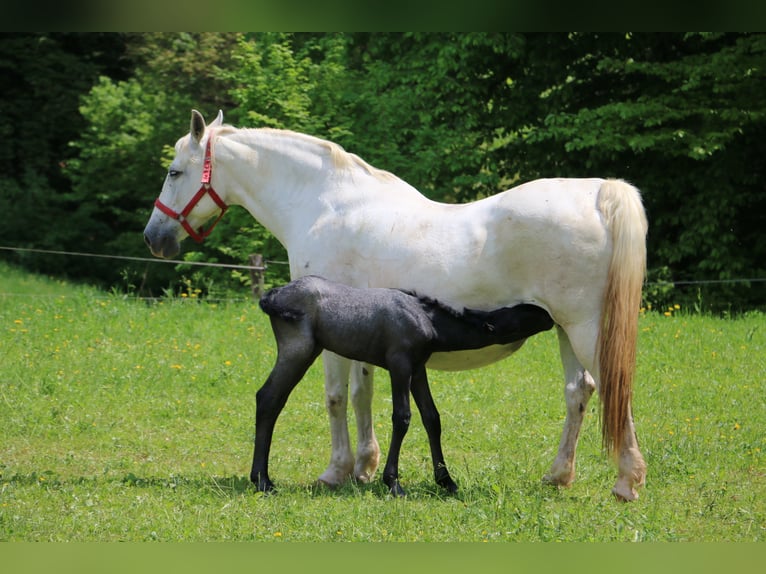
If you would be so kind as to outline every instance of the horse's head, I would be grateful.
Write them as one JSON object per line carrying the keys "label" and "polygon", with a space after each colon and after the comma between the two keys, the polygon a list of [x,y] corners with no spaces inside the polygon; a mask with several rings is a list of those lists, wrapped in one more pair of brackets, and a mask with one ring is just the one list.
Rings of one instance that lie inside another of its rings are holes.
{"label": "horse's head", "polygon": [[144,231],[144,238],[153,255],[170,259],[180,251],[180,242],[188,235],[199,241],[208,235],[212,227],[203,232],[202,226],[217,213],[219,220],[226,207],[210,183],[211,158],[210,145],[210,128],[222,125],[223,116],[221,110],[210,126],[206,126],[204,118],[198,111],[192,109],[190,133],[178,140],[175,146],[175,157],[170,165],[163,187]]}

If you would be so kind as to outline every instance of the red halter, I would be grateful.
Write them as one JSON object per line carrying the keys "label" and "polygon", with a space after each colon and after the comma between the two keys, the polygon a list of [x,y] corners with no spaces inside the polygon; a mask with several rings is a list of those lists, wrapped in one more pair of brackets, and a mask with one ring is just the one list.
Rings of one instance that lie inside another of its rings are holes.
{"label": "red halter", "polygon": [[[170,217],[178,221],[193,240],[200,243],[209,235],[225,213],[228,207],[216,192],[210,184],[212,168],[211,155],[211,147],[212,133],[207,141],[205,152],[201,182],[201,187],[180,213],[162,203],[158,196],[154,205],[161,211]],[[201,226],[198,230],[194,230],[187,220],[189,214],[205,194],[209,194],[211,198],[220,208],[221,212],[209,228],[205,231]]]}

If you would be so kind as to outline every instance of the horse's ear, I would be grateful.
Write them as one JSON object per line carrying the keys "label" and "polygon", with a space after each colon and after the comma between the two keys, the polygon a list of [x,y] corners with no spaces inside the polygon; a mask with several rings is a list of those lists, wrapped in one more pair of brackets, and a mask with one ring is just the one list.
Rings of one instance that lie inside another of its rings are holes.
{"label": "horse's ear", "polygon": [[222,110],[219,110],[217,115],[215,119],[210,125],[210,127],[219,127],[223,125],[223,114]]}
{"label": "horse's ear", "polygon": [[190,133],[192,140],[198,144],[201,140],[205,132],[206,126],[204,119],[200,112],[194,109],[193,109],[191,113]]}

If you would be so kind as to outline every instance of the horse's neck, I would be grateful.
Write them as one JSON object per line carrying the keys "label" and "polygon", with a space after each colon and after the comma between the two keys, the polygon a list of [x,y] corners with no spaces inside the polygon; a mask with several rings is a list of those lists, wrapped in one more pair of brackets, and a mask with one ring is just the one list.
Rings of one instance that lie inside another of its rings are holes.
{"label": "horse's neck", "polygon": [[[239,129],[222,135],[216,147],[216,157],[227,175],[226,182],[232,197],[229,202],[243,207],[278,238],[288,249],[291,236],[305,236],[305,230],[310,228],[314,222],[330,213],[345,213],[350,206],[368,203],[372,199],[365,194],[373,194],[381,188],[370,183],[378,180],[383,181],[385,173],[375,169],[330,142],[291,132],[265,129]],[[406,194],[409,186],[389,173],[387,185],[403,188]],[[419,195],[413,188],[412,193]]]}
{"label": "horse's neck", "polygon": [[[305,191],[306,184],[301,185],[301,176],[308,171],[308,166],[301,166],[297,159],[291,159],[288,150],[279,148],[276,142],[258,130],[235,130],[221,134],[214,146],[215,162],[213,172],[214,184],[222,186],[227,202],[244,208],[284,244],[289,236],[295,214],[307,213],[307,209],[303,204],[308,195]],[[220,184],[214,179],[219,178]]]}

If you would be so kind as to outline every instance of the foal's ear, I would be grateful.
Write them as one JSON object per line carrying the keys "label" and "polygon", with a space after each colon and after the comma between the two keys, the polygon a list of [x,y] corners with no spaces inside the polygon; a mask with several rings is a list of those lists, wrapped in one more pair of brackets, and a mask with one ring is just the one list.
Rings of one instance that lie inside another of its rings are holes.
{"label": "foal's ear", "polygon": [[195,109],[193,109],[191,113],[190,132],[192,141],[199,144],[205,132],[206,126],[204,119],[200,112]]}

